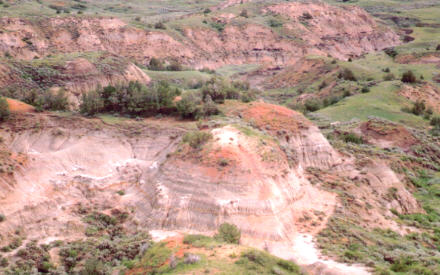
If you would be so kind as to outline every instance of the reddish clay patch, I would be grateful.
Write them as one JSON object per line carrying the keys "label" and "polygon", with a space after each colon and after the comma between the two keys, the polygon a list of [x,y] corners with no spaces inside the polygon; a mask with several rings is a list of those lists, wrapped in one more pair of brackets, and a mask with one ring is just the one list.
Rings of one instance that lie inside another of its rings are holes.
{"label": "reddish clay patch", "polygon": [[282,130],[296,132],[300,129],[309,127],[310,123],[304,119],[301,115],[294,111],[285,107],[260,102],[250,104],[248,108],[242,111],[241,114],[246,121],[253,123],[259,128],[268,130],[272,132],[276,132]]}
{"label": "reddish clay patch", "polygon": [[404,150],[408,150],[414,145],[420,142],[404,127],[400,125],[379,121],[371,120],[364,123],[360,126],[362,133],[370,143],[377,145],[381,147],[398,147]]}
{"label": "reddish clay patch", "polygon": [[32,106],[22,102],[14,99],[6,98],[9,108],[12,113],[20,113],[31,112],[35,111],[35,108]]}

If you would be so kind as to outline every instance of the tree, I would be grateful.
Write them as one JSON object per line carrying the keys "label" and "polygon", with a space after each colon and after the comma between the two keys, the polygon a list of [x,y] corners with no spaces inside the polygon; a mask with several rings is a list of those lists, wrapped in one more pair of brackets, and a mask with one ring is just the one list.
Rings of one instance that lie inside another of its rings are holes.
{"label": "tree", "polygon": [[201,100],[201,99],[197,97],[194,93],[188,92],[182,96],[182,99],[176,103],[176,107],[179,114],[182,118],[188,118],[192,119],[196,118],[199,114],[200,110],[198,106],[200,104]]}
{"label": "tree", "polygon": [[103,111],[104,105],[103,101],[98,92],[95,90],[96,91],[91,91],[82,95],[82,101],[80,105],[80,112],[85,115],[92,116]]}
{"label": "tree", "polygon": [[224,224],[221,224],[218,230],[218,232],[215,236],[215,238],[225,242],[230,243],[239,244],[240,239],[241,237],[241,233],[239,229],[235,225],[227,223],[222,223]]}
{"label": "tree", "polygon": [[410,71],[405,72],[402,76],[401,81],[405,83],[415,83],[417,81],[416,77],[413,72],[409,70]]}
{"label": "tree", "polygon": [[0,121],[5,121],[10,115],[10,111],[9,106],[6,99],[4,97],[0,97]]}
{"label": "tree", "polygon": [[160,71],[164,69],[163,62],[159,59],[154,57],[150,60],[148,68],[151,70],[153,70]]}
{"label": "tree", "polygon": [[342,79],[350,81],[355,81],[357,80],[353,72],[349,69],[345,68],[344,70],[340,72],[338,77],[341,79]]}

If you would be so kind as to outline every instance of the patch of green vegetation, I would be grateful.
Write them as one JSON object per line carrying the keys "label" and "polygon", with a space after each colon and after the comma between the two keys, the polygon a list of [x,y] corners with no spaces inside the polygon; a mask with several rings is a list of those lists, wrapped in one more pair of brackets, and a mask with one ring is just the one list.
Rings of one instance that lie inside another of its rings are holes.
{"label": "patch of green vegetation", "polygon": [[[375,229],[369,229],[359,226],[356,221],[340,214],[334,215],[329,221],[327,227],[318,234],[318,244],[325,254],[337,256],[340,260],[350,263],[360,262],[374,268],[377,274],[435,274],[440,268],[440,231],[438,226],[440,222],[440,175],[431,172],[421,171],[414,175],[407,171],[411,182],[418,188],[414,195],[427,213],[401,214],[394,209],[390,210],[396,217],[396,221],[418,229],[412,233],[401,235],[391,230]],[[394,197],[398,189],[390,188],[387,196]]]}
{"label": "patch of green vegetation", "polygon": [[419,127],[427,124],[427,122],[420,117],[406,113],[401,110],[402,106],[406,106],[411,103],[396,93],[399,87],[397,82],[383,82],[376,86],[372,87],[370,93],[360,94],[345,98],[336,104],[320,110],[315,113],[321,116],[325,117],[333,121],[349,121],[354,118],[356,118],[365,121],[371,116],[383,118],[392,121],[407,124],[412,126]]}
{"label": "patch of green vegetation", "polygon": [[218,229],[218,233],[213,237],[217,240],[218,240],[229,243],[238,244],[239,244],[241,236],[241,232],[238,227],[232,224],[226,223],[224,223],[220,225]]}
{"label": "patch of green vegetation", "polygon": [[202,131],[193,131],[185,134],[182,140],[184,143],[188,143],[192,148],[198,149],[200,148],[213,137],[211,133]]}
{"label": "patch of green vegetation", "polygon": [[155,82],[166,81],[170,83],[186,89],[196,89],[200,88],[203,84],[211,78],[211,75],[208,73],[197,71],[155,71],[145,70],[146,74]]}
{"label": "patch of green vegetation", "polygon": [[234,263],[237,265],[243,267],[252,274],[302,274],[299,268],[295,263],[275,257],[265,252],[251,249],[242,253],[239,260]]}
{"label": "patch of green vegetation", "polygon": [[214,248],[222,246],[224,243],[221,241],[208,236],[198,234],[194,234],[192,235],[186,235],[184,238],[183,242],[184,244],[188,244],[198,248],[202,248],[202,247],[210,250],[214,249]]}
{"label": "patch of green vegetation", "polygon": [[345,217],[333,216],[329,221],[327,228],[322,231],[317,237],[319,246],[325,254],[336,256],[342,261],[350,263],[362,263],[374,268],[377,274],[392,274],[402,272],[406,274],[434,274],[440,267],[440,253],[435,249],[436,243],[432,237],[424,233],[422,234],[414,233],[406,236],[402,236],[390,230],[375,229],[369,230],[361,227],[354,221],[349,220]]}
{"label": "patch of green vegetation", "polygon": [[[8,119],[10,115],[10,111],[9,106],[5,98],[4,97],[0,97],[0,121],[4,121]],[[0,215],[0,222],[4,220],[4,216]]]}
{"label": "patch of green vegetation", "polygon": [[171,257],[172,250],[166,247],[165,243],[161,242],[160,243],[156,243],[151,246],[146,252],[140,260],[140,265],[148,270],[154,274],[159,273],[157,274],[163,273],[171,269],[170,265],[165,262]]}

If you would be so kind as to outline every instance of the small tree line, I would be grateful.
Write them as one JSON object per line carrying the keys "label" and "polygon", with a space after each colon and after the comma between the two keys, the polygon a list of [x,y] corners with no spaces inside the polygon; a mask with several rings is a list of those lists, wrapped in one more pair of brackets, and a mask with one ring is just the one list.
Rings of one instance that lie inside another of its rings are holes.
{"label": "small tree line", "polygon": [[222,104],[227,99],[234,99],[249,102],[255,98],[254,93],[249,89],[249,85],[238,82],[231,82],[221,78],[215,77],[203,84],[199,90],[182,92],[180,89],[172,87],[168,82],[162,81],[150,87],[138,82],[131,82],[125,86],[121,85],[113,86],[111,85],[91,91],[82,95],[82,101],[80,107],[80,112],[85,115],[91,116],[101,113],[115,113],[133,116],[150,116],[159,114],[170,115],[176,114],[184,118],[193,119],[220,114],[217,104]]}

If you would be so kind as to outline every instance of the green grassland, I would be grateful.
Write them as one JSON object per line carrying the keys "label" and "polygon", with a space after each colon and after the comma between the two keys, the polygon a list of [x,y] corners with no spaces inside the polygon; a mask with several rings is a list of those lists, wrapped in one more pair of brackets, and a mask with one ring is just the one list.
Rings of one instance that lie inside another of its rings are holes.
{"label": "green grassland", "polygon": [[420,126],[427,125],[427,121],[423,120],[423,118],[412,114],[406,113],[400,109],[404,106],[410,106],[410,102],[396,93],[400,83],[396,80],[391,82],[383,82],[372,88],[370,93],[362,94],[345,98],[336,104],[318,111],[315,113],[329,119],[332,121],[347,121],[354,119],[366,120],[371,116],[375,116],[387,119],[391,121],[397,122],[413,126]]}

